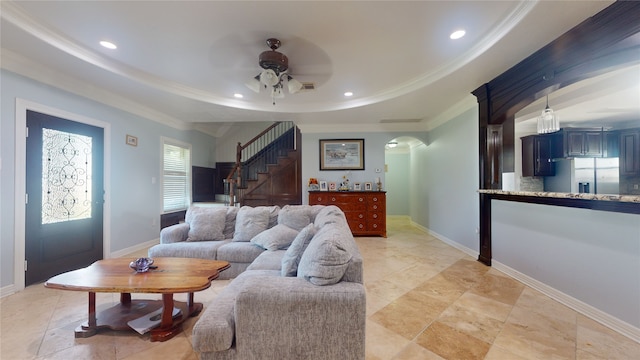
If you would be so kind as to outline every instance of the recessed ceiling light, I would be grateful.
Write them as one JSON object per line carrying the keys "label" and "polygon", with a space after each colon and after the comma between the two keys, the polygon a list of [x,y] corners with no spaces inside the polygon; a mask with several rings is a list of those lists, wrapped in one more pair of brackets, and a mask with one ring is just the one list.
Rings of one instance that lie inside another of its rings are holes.
{"label": "recessed ceiling light", "polygon": [[349,97],[353,96],[353,92],[349,91],[348,91],[344,93],[344,96]]}
{"label": "recessed ceiling light", "polygon": [[243,98],[243,95],[239,93],[235,93],[234,96],[236,98]]}
{"label": "recessed ceiling light", "polygon": [[454,31],[450,36],[450,39],[459,39],[463,37],[466,33],[464,30],[456,30],[458,31]]}
{"label": "recessed ceiling light", "polygon": [[106,48],[111,49],[117,49],[117,47],[114,43],[107,41],[100,41],[100,45],[101,45]]}

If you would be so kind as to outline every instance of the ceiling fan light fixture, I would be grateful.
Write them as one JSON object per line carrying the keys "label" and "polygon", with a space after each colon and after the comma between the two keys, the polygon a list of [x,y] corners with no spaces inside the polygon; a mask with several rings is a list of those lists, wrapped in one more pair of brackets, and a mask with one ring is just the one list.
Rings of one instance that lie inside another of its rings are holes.
{"label": "ceiling fan light fixture", "polygon": [[246,82],[245,85],[251,90],[259,94],[261,85],[260,81],[260,77],[261,76],[257,75]]}
{"label": "ceiling fan light fixture", "polygon": [[266,69],[261,72],[259,76],[260,82],[266,86],[273,86],[277,85],[280,81],[279,77],[274,70],[270,69]]}
{"label": "ceiling fan light fixture", "polygon": [[287,88],[290,94],[295,94],[304,88],[304,84],[300,83],[287,73],[288,67],[288,58],[283,54],[277,51],[281,44],[280,40],[274,38],[270,38],[265,42],[272,50],[262,52],[259,56],[259,65],[264,69],[255,77],[245,84],[248,88],[258,93],[263,87],[265,91],[269,91],[274,105],[276,98],[284,98],[284,83],[286,82]]}
{"label": "ceiling fan light fixture", "polygon": [[294,94],[298,92],[303,88],[303,84],[295,79],[289,75],[287,75],[287,84],[288,90],[290,94]]}

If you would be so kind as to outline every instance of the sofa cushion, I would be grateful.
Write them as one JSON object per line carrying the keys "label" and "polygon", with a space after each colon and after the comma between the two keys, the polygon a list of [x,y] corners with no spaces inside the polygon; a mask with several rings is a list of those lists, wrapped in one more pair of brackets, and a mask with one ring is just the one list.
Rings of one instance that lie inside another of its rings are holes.
{"label": "sofa cushion", "polygon": [[299,233],[299,231],[283,224],[279,224],[258,234],[251,239],[251,243],[263,248],[264,249],[272,251],[282,249],[286,249],[292,242]]}
{"label": "sofa cushion", "polygon": [[177,243],[159,244],[152,247],[148,250],[148,256],[152,258],[157,257],[173,257],[194,258],[209,259],[213,260],[218,259],[216,255],[219,248],[231,241],[229,240],[225,240],[221,241],[180,242]]}
{"label": "sofa cushion", "polygon": [[311,240],[315,234],[316,230],[314,224],[309,224],[301,230],[291,244],[282,258],[281,271],[281,275],[293,277],[297,276],[297,271],[301,257]]}
{"label": "sofa cushion", "polygon": [[334,205],[325,206],[325,207],[319,211],[315,218],[314,223],[315,227],[319,229],[323,227],[328,224],[335,224],[339,226],[346,226],[348,229],[348,224],[346,220],[345,215],[341,209]]}
{"label": "sofa cushion", "polygon": [[278,217],[278,224],[285,225],[298,231],[302,230],[306,226],[312,222],[312,208],[307,205],[285,205],[280,211]]}
{"label": "sofa cushion", "polygon": [[316,285],[328,285],[337,283],[342,279],[352,257],[353,247],[356,245],[351,233],[341,226],[324,226],[315,234],[301,258],[299,263],[297,277],[301,277]]}
{"label": "sofa cushion", "polygon": [[224,236],[223,231],[225,226],[226,212],[227,212],[226,208],[208,207],[191,207],[189,210],[190,214],[189,219],[189,231],[186,241],[224,240]]}
{"label": "sofa cushion", "polygon": [[286,250],[277,250],[275,251],[265,251],[258,256],[247,268],[247,270],[253,270],[251,271],[260,270],[274,270],[278,271],[277,276],[280,276],[280,272],[282,260]]}
{"label": "sofa cushion", "polygon": [[254,236],[268,228],[270,215],[270,210],[266,207],[256,207],[244,206],[239,209],[237,214],[233,241],[250,241]]}
{"label": "sofa cushion", "polygon": [[232,241],[219,248],[215,259],[228,261],[232,263],[244,263],[248,264],[254,261],[261,253],[265,251],[264,249],[249,242],[234,242]]}

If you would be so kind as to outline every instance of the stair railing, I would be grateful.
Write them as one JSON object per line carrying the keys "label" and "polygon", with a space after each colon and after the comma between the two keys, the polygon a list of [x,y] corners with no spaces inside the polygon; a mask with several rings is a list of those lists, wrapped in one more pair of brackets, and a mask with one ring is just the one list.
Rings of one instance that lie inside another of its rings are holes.
{"label": "stair railing", "polygon": [[239,142],[237,143],[236,154],[236,161],[234,166],[228,176],[226,180],[229,185],[229,205],[234,206],[242,196],[238,198],[240,187],[243,183],[243,159],[247,160],[253,157],[266,147],[295,126],[292,122],[275,122],[267,128],[243,145]]}

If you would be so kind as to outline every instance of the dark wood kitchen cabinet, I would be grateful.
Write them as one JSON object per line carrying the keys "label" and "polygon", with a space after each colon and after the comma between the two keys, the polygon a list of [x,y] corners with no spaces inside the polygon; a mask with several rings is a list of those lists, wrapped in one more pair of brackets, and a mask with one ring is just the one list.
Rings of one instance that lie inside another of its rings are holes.
{"label": "dark wood kitchen cabinet", "polygon": [[619,171],[621,176],[640,176],[640,129],[631,129],[627,130],[620,131],[620,136]]}
{"label": "dark wood kitchen cabinet", "polygon": [[378,236],[387,237],[386,226],[386,193],[383,191],[348,191],[344,192],[324,191],[309,191],[309,205],[334,205],[340,208],[344,213],[350,228],[353,235],[370,236]]}
{"label": "dark wood kitchen cabinet", "polygon": [[603,140],[604,138],[602,129],[563,129],[564,157],[603,157]]}
{"label": "dark wood kitchen cabinet", "polygon": [[535,176],[555,176],[555,165],[552,161],[553,143],[554,136],[550,135],[529,135],[521,138],[522,144],[522,176],[526,177]]}

